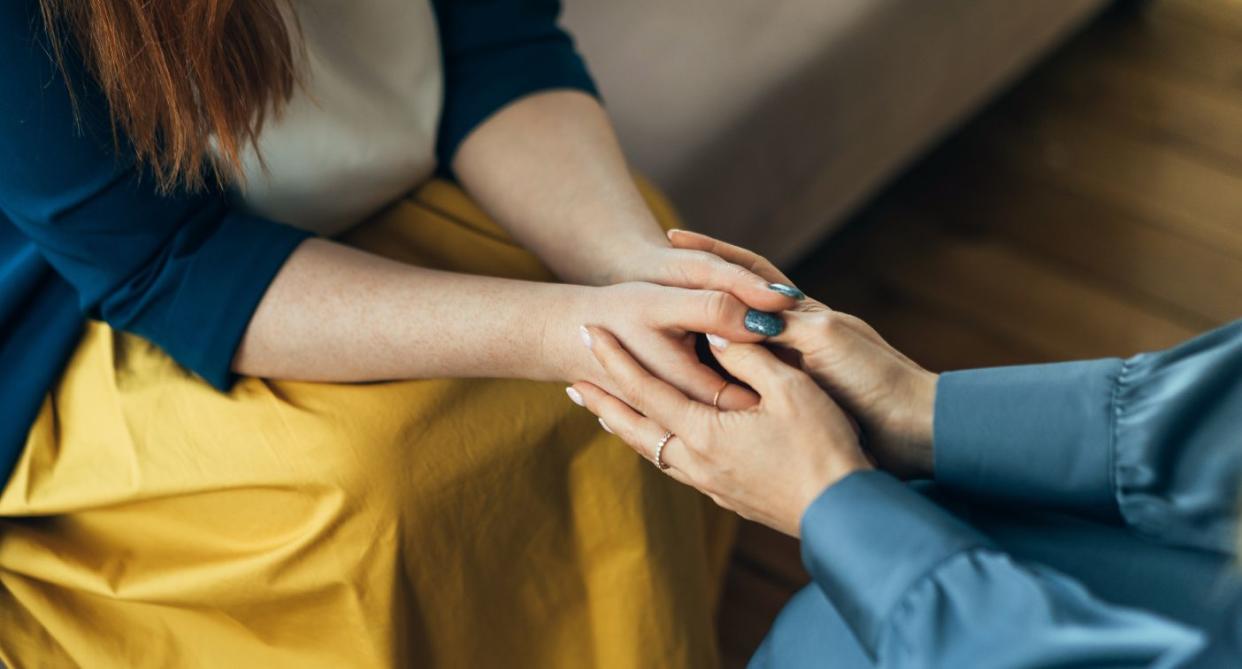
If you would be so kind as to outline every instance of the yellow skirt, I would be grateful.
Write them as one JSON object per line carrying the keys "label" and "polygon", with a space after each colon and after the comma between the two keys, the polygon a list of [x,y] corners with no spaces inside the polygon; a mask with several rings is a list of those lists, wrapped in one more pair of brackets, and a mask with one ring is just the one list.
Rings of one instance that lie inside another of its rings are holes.
{"label": "yellow skirt", "polygon": [[[567,400],[561,385],[507,380],[445,380],[339,385],[243,379],[229,395],[214,392],[145,340],[92,323],[36,420],[17,468],[0,497],[0,659],[10,667],[520,667],[709,667],[717,664],[713,617],[734,523],[695,493],[674,483],[600,428],[593,417]],[[344,242],[410,263],[471,273],[550,281],[549,271],[516,245],[454,186],[436,180],[346,236]],[[674,222],[668,205],[644,187],[650,203],[666,226]]]}

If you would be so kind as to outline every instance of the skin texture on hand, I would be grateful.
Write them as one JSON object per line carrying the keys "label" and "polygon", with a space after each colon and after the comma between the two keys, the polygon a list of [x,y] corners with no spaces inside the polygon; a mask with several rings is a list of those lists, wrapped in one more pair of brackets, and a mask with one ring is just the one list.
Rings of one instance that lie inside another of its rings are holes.
{"label": "skin texture on hand", "polygon": [[800,520],[807,507],[824,489],[853,472],[871,467],[859,446],[857,434],[844,412],[804,373],[784,363],[762,345],[735,342],[713,352],[724,368],[756,390],[761,400],[749,409],[723,411],[693,400],[655,376],[637,361],[608,330],[588,325],[587,343],[614,388],[614,395],[587,381],[573,385],[569,396],[599,416],[605,425],[649,460],[655,460],[655,449],[667,430],[675,433],[660,453],[670,476],[707,494],[722,507],[790,535],[798,537]]}
{"label": "skin texture on hand", "polygon": [[[924,369],[892,347],[866,323],[855,317],[832,310],[818,301],[805,299],[783,314],[787,325],[785,331],[769,340],[796,354],[792,360],[809,374],[861,423],[866,437],[867,452],[883,467],[896,475],[908,478],[929,477],[934,473],[933,422],[937,375]],[[790,284],[789,279],[767,260],[748,250],[695,233],[678,231],[669,236],[676,248],[705,251],[749,269],[769,281]]]}
{"label": "skin texture on hand", "polygon": [[[684,289],[645,283],[626,283],[602,288],[586,289],[576,304],[554,311],[545,334],[547,354],[565,365],[558,375],[568,381],[587,380],[612,390],[616,389],[599,363],[581,344],[579,326],[584,323],[598,323],[610,329],[643,365],[695,400],[710,403],[725,381],[720,375],[699,360],[694,347],[696,331],[746,342],[761,342],[765,337],[746,330],[744,325],[748,306],[730,294],[717,291]],[[719,397],[720,406],[734,410],[753,406],[758,400],[757,394],[732,383]]]}
{"label": "skin texture on hand", "polygon": [[906,478],[927,478],[933,475],[933,418],[937,375],[926,371],[885,342],[869,325],[857,318],[814,303],[804,310],[787,315],[787,330],[772,341],[800,353],[800,366],[859,419],[868,435],[867,448],[880,465],[895,475]]}

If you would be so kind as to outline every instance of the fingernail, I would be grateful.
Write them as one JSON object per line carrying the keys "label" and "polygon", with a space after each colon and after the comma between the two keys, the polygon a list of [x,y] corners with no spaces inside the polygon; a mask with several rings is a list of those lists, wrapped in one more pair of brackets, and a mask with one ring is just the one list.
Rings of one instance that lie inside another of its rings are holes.
{"label": "fingernail", "polygon": [[744,320],[744,326],[746,330],[753,333],[771,337],[781,334],[785,328],[785,324],[783,320],[775,314],[760,311],[753,309],[749,309],[746,314]]}
{"label": "fingernail", "polygon": [[585,406],[583,397],[579,391],[572,387],[567,387],[565,390],[569,398],[576,404],[580,406]]}
{"label": "fingernail", "polygon": [[604,430],[610,434],[614,434],[610,427],[606,423],[602,418],[599,418],[598,421],[600,425]]}
{"label": "fingernail", "polygon": [[796,287],[781,283],[771,283],[767,285],[769,289],[782,295],[797,300],[802,300],[806,297],[804,293]]}
{"label": "fingernail", "polygon": [[584,326],[580,326],[579,333],[582,341],[584,345],[588,348],[592,348],[592,338],[588,329]]}
{"label": "fingernail", "polygon": [[709,343],[713,348],[720,349],[725,349],[731,343],[726,339],[718,335],[712,334],[707,334],[706,337]]}
{"label": "fingernail", "polygon": [[679,233],[683,231],[679,229],[671,229],[666,232],[666,236],[671,239],[676,233]]}

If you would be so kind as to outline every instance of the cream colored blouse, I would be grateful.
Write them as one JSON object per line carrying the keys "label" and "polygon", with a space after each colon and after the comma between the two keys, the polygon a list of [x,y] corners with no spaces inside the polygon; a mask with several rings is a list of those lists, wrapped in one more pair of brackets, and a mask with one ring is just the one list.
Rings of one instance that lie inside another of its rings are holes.
{"label": "cream colored blouse", "polygon": [[302,82],[283,116],[265,126],[256,148],[252,146],[244,157],[243,181],[237,193],[244,207],[257,214],[324,235],[339,234],[428,178],[435,169],[435,143],[443,96],[443,80],[435,16],[429,0],[297,0],[296,7],[303,60],[298,69]]}

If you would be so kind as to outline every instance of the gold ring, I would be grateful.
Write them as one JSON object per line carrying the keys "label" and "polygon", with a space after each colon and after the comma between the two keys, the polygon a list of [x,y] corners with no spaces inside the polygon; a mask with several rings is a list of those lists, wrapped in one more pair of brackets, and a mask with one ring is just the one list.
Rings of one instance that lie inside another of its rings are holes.
{"label": "gold ring", "polygon": [[657,444],[654,456],[654,461],[657,467],[662,470],[666,470],[671,467],[663,461],[662,456],[663,451],[668,442],[673,438],[674,434],[670,431],[666,431],[666,432]]}
{"label": "gold ring", "polygon": [[716,392],[712,401],[712,406],[717,409],[719,409],[719,401],[724,390],[731,384],[726,380],[720,388]]}

